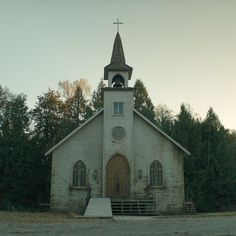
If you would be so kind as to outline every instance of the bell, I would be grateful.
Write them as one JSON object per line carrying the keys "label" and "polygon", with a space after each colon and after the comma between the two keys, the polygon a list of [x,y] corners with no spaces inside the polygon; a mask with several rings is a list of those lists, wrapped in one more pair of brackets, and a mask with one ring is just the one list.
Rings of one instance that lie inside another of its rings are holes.
{"label": "bell", "polygon": [[114,87],[123,87],[122,82],[120,80],[116,80],[113,86]]}

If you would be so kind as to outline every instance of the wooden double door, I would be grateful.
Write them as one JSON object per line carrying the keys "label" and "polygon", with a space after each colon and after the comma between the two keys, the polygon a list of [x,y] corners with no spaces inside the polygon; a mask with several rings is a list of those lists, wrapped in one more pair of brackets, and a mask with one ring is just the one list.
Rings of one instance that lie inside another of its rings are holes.
{"label": "wooden double door", "polygon": [[106,169],[106,196],[111,198],[118,199],[123,198],[127,198],[129,197],[130,179],[130,174],[128,161],[122,156],[120,155],[115,155],[108,161]]}

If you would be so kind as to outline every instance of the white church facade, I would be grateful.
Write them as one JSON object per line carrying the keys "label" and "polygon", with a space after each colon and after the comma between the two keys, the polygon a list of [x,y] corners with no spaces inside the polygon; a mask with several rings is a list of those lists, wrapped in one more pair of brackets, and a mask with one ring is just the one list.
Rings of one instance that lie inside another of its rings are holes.
{"label": "white church facade", "polygon": [[183,162],[184,156],[190,154],[187,150],[166,134],[133,108],[133,88],[129,87],[128,83],[131,78],[132,72],[132,68],[126,64],[122,43],[119,33],[117,33],[113,47],[111,62],[104,70],[104,79],[108,81],[108,87],[103,89],[104,104],[103,108],[48,151],[46,155],[51,154],[52,159],[50,208],[54,211],[61,211],[82,213],[85,209],[89,197],[107,197],[113,199],[144,199],[155,198],[157,209],[160,212],[182,212],[184,203],[184,175]]}

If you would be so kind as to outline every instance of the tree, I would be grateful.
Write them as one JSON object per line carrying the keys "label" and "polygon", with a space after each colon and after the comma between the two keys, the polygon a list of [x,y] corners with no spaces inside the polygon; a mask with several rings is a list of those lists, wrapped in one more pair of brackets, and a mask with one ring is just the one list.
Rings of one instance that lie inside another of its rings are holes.
{"label": "tree", "polygon": [[44,141],[45,148],[47,148],[51,147],[54,143],[58,141],[62,138],[64,137],[66,130],[65,132],[61,132],[60,128],[62,120],[64,117],[64,106],[59,94],[52,90],[49,90],[48,92],[38,97],[38,101],[35,107],[32,112],[33,122],[34,120],[35,132],[42,138],[40,139]]}
{"label": "tree", "polygon": [[5,175],[4,173],[6,164],[7,156],[6,157],[8,149],[7,147],[8,143],[6,137],[7,130],[4,128],[8,125],[5,123],[9,122],[8,119],[7,112],[6,108],[10,100],[10,98],[12,95],[6,88],[2,88],[0,84],[0,195],[4,194],[3,193],[3,187],[2,187]]}
{"label": "tree", "polygon": [[[178,115],[177,113],[176,119],[174,123],[173,136],[180,144],[187,148],[191,150],[194,150],[195,146],[198,145],[199,140],[200,132],[196,132],[199,128],[200,121],[194,117],[191,107],[187,104],[182,104],[180,108],[180,111]],[[197,140],[197,145],[196,143]]]}
{"label": "tree", "polygon": [[175,120],[173,130],[173,136],[177,141],[191,152],[191,156],[187,156],[184,160],[185,187],[186,197],[187,200],[193,200],[198,211],[206,212],[219,210],[222,206],[226,207],[236,197],[236,175],[230,162],[235,154],[233,146],[236,141],[235,137],[231,136],[231,132],[223,127],[218,117],[211,107],[207,113],[206,118],[202,121],[194,117],[191,106],[182,104],[180,111]]}
{"label": "tree", "polygon": [[186,200],[195,200],[195,196],[196,182],[197,179],[196,174],[196,166],[198,162],[201,151],[201,136],[200,121],[193,116],[192,110],[190,106],[186,104],[181,104],[180,111],[177,115],[173,125],[172,137],[177,141],[192,154],[189,156],[185,156],[184,161],[185,188]]}
{"label": "tree", "polygon": [[37,167],[33,154],[33,148],[31,141],[30,122],[30,118],[27,106],[26,105],[26,98],[23,94],[18,95],[14,95],[8,92],[5,92],[5,102],[1,101],[1,104],[5,103],[1,108],[1,119],[0,158],[0,168],[1,172],[0,180],[1,178],[0,185],[1,205],[5,207],[16,207],[32,205],[35,201],[38,195],[38,182],[35,178],[38,166]]}
{"label": "tree", "polygon": [[33,120],[34,128],[31,140],[32,145],[35,158],[35,163],[37,163],[37,169],[36,173],[38,188],[38,201],[48,202],[49,200],[50,182],[51,160],[50,156],[45,157],[45,152],[49,150],[52,146],[65,137],[66,134],[71,131],[71,123],[67,119],[65,112],[66,108],[64,103],[58,93],[52,90],[50,90],[37,98],[38,100],[36,104],[34,109],[30,112]]}
{"label": "tree", "polygon": [[85,97],[85,94],[84,94],[82,89],[78,86],[74,94],[74,96],[66,100],[65,104],[67,112],[67,117],[70,121],[72,125],[74,128],[82,124],[87,118],[90,114],[90,111],[88,101]]}
{"label": "tree", "polygon": [[134,86],[134,108],[151,121],[155,123],[155,117],[154,106],[149,96],[146,88],[143,83],[140,79],[137,79]]}
{"label": "tree", "polygon": [[209,211],[214,211],[220,208],[220,207],[229,203],[231,193],[232,193],[228,187],[228,182],[232,177],[232,173],[229,167],[229,157],[227,151],[227,141],[228,131],[224,128],[215,112],[210,108],[207,113],[205,120],[202,122],[201,127],[202,145],[200,158],[198,167],[200,170],[202,177],[202,184],[201,189],[204,193],[204,198],[202,198],[196,190],[196,196],[197,202],[200,210]]}
{"label": "tree", "polygon": [[165,105],[159,104],[155,109],[156,119],[156,123],[158,127],[159,127],[165,132],[170,135],[171,135],[173,131],[173,127],[175,119],[174,112],[171,110]]}
{"label": "tree", "polygon": [[98,85],[96,90],[93,92],[91,100],[91,106],[93,111],[95,112],[103,108],[103,101],[102,90],[105,86],[104,80],[102,79],[101,79]]}
{"label": "tree", "polygon": [[76,91],[79,86],[83,92],[84,95],[87,99],[90,95],[91,91],[91,87],[86,79],[79,79],[81,80],[76,80],[72,82],[68,81],[70,80],[59,81],[58,84],[58,89],[60,96],[67,100],[68,99],[72,98],[75,94]]}

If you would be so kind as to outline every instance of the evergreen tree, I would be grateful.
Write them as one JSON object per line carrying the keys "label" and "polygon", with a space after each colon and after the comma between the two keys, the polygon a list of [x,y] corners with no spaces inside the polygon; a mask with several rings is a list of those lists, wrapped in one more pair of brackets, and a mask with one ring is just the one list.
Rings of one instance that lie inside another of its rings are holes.
{"label": "evergreen tree", "polygon": [[26,105],[26,97],[23,95],[13,95],[9,93],[6,100],[4,102],[4,106],[1,107],[1,128],[0,153],[0,167],[1,171],[0,181],[1,207],[18,207],[22,206],[26,207],[33,204],[38,194],[36,191],[38,185],[37,179],[34,178],[36,173],[37,168],[35,164],[36,163],[31,151],[33,151],[31,143],[31,136],[29,127],[30,123],[30,119],[28,109]]}
{"label": "evergreen tree", "polygon": [[78,86],[73,97],[69,98],[65,103],[65,107],[66,105],[68,119],[69,119],[74,128],[80,125],[86,120],[89,106],[82,89]]}
{"label": "evergreen tree", "polygon": [[201,150],[201,142],[200,121],[194,117],[191,108],[189,105],[182,104],[180,108],[179,114],[177,114],[173,129],[173,138],[177,141],[192,154],[189,156],[185,156],[184,161],[185,186],[186,200],[195,200],[195,195],[196,181],[195,183],[196,177],[195,173],[196,169],[196,165],[198,162]]}
{"label": "evergreen tree", "polygon": [[93,111],[95,112],[103,108],[103,101],[102,90],[105,86],[104,80],[102,79],[101,79],[98,85],[96,90],[93,92],[91,100],[91,106]]}
{"label": "evergreen tree", "polygon": [[146,88],[143,83],[140,79],[137,79],[134,86],[134,108],[151,121],[155,123],[155,117],[154,106],[149,96]]}
{"label": "evergreen tree", "polygon": [[[202,139],[202,145],[200,158],[198,167],[198,171],[201,183],[198,189],[196,189],[196,202],[200,210],[207,211],[214,211],[220,208],[220,207],[229,203],[231,192],[227,185],[228,180],[232,177],[229,167],[229,158],[226,147],[228,132],[223,126],[219,120],[218,116],[215,113],[211,107],[207,114],[206,119],[202,123],[201,127]],[[200,194],[201,192],[205,195]]]}
{"label": "evergreen tree", "polygon": [[180,144],[189,149],[194,150],[194,149],[196,145],[195,143],[197,142],[197,146],[199,141],[201,141],[199,137],[200,137],[200,132],[195,132],[199,129],[200,121],[194,117],[191,107],[187,104],[182,104],[180,108],[180,110],[179,114],[177,114],[174,124],[173,136]]}

